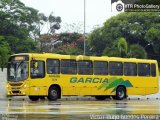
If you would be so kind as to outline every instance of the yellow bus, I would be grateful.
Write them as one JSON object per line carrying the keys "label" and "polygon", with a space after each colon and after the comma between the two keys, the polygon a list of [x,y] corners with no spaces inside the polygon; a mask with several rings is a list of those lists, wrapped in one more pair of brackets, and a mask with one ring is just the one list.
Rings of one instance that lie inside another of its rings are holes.
{"label": "yellow bus", "polygon": [[8,62],[7,77],[7,86],[6,84],[7,92],[7,96],[29,96],[30,99],[34,101],[38,100],[41,97],[46,97],[50,100],[56,100],[61,98],[61,96],[92,96],[99,100],[104,100],[111,97],[114,99],[119,100],[125,99],[129,95],[147,95],[156,93],[159,91],[158,78],[158,65],[156,60],[151,60],[131,58],[124,58],[101,56],[103,57],[91,56],[85,56],[81,55],[77,56],[65,55],[46,53],[40,53],[42,54],[34,53],[23,53],[11,55]]}

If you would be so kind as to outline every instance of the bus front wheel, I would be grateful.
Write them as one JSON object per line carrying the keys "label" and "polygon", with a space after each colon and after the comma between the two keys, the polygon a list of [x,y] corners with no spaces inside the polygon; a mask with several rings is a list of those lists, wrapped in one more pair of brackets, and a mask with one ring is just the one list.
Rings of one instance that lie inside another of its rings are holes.
{"label": "bus front wheel", "polygon": [[29,96],[29,98],[31,101],[35,101],[39,100],[39,96]]}
{"label": "bus front wheel", "polygon": [[126,93],[126,89],[122,86],[121,86],[117,88],[116,91],[116,95],[114,96],[112,96],[112,98],[118,100],[122,100],[126,98],[127,97]]}
{"label": "bus front wheel", "polygon": [[59,89],[57,87],[53,86],[51,88],[50,86],[48,93],[48,97],[47,95],[48,100],[54,101],[57,100],[60,93]]}

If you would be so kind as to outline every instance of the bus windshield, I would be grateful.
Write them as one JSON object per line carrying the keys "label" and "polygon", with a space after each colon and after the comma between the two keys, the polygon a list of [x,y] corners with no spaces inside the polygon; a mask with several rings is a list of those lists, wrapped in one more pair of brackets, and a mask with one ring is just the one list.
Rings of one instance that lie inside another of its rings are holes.
{"label": "bus windshield", "polygon": [[16,61],[8,63],[8,72],[7,76],[9,81],[19,81],[24,80],[28,78],[28,72],[29,74],[28,69],[28,62],[26,61]]}

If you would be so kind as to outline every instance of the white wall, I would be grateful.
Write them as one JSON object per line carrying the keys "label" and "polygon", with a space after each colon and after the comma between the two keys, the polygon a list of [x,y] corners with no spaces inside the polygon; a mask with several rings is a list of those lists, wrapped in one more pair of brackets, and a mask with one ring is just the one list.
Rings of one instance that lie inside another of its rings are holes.
{"label": "white wall", "polygon": [[0,85],[0,98],[5,98],[6,96],[6,83],[7,77],[6,79],[7,75],[7,70],[5,67],[2,72],[0,67],[0,82],[1,80]]}

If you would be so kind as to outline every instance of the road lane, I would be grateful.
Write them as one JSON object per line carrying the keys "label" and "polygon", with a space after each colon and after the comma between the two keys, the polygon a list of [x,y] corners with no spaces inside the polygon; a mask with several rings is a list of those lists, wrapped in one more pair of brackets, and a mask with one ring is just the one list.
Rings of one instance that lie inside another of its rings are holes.
{"label": "road lane", "polygon": [[70,99],[70,100],[63,99],[58,101],[54,101],[42,100],[35,102],[33,102],[27,99],[24,100],[20,99],[14,99],[12,100],[1,100],[0,103],[0,112],[1,118],[9,118],[13,120],[25,120],[29,119],[38,120],[42,120],[47,119],[45,120],[56,119],[60,119],[65,120],[72,119],[74,120],[75,118],[80,120],[85,119],[90,119],[91,114],[92,115],[122,115],[120,114],[129,115],[135,115],[139,114],[139,115],[143,114],[145,115],[160,114],[160,104],[159,100],[125,100],[121,101],[109,100],[101,101],[91,100],[85,99],[87,100],[74,100]]}

